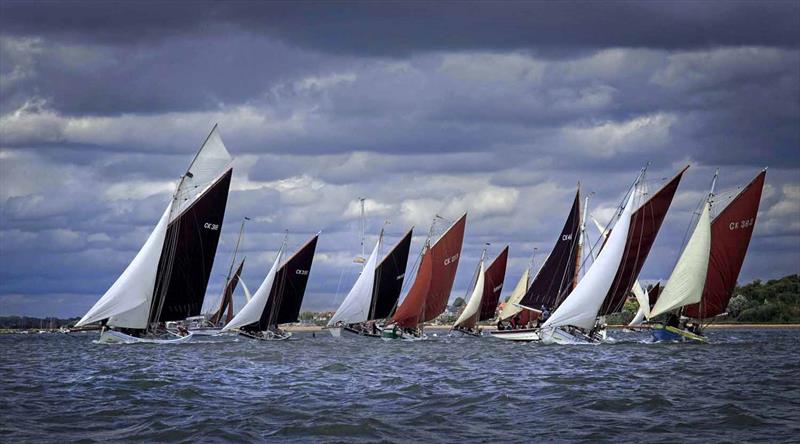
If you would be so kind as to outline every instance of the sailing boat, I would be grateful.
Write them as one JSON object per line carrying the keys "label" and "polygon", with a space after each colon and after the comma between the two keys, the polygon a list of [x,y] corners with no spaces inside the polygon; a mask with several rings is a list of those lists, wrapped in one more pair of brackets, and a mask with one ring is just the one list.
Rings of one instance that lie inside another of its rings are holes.
{"label": "sailing boat", "polygon": [[279,328],[279,324],[297,322],[313,259],[319,233],[308,241],[292,256],[281,264],[282,258],[286,248],[285,240],[263,282],[238,314],[229,322],[225,326],[222,331],[236,331],[240,334],[253,339],[264,340],[284,340],[290,338],[292,334]]}
{"label": "sailing boat", "polygon": [[374,321],[387,318],[396,304],[401,292],[410,248],[413,227],[402,238],[378,264],[377,260],[383,240],[384,230],[380,232],[379,238],[358,279],[327,325],[333,337],[340,337],[344,335],[354,336],[381,337],[379,330]]}
{"label": "sailing boat", "polygon": [[[665,341],[690,340],[705,342],[706,338],[702,334],[702,323],[724,313],[732,294],[751,239],[757,216],[766,173],[766,168],[748,184],[712,222],[710,218],[711,205],[714,194],[715,175],[712,187],[694,231],[653,309],[646,315],[649,320],[661,314],[672,312],[664,323],[656,323],[651,331],[656,342]],[[685,320],[678,318],[682,311]]]}
{"label": "sailing boat", "polygon": [[435,243],[430,244],[433,228],[433,224],[421,254],[421,261],[414,281],[404,300],[397,308],[390,321],[391,328],[385,327],[381,333],[384,340],[398,339],[417,340],[426,338],[422,329],[424,323],[434,319],[445,311],[455,277],[462,246],[466,220],[466,213],[449,227]]}
{"label": "sailing boat", "polygon": [[631,219],[634,195],[644,173],[644,168],[627,194],[626,202],[619,211],[619,216],[614,227],[592,265],[579,283],[544,323],[539,334],[542,342],[563,344],[570,343],[584,343],[599,342],[600,338],[596,334],[596,318],[605,296],[611,287],[615,276],[621,265]]}
{"label": "sailing boat", "polygon": [[[519,307],[520,311],[516,312],[505,310],[506,316],[511,315],[516,321],[511,329],[491,331],[492,336],[500,339],[526,342],[539,340],[539,328],[526,328],[531,321],[536,319],[545,309],[556,307],[566,293],[572,290],[575,277],[579,269],[577,263],[580,253],[579,249],[581,234],[580,189],[577,190],[570,212],[550,254],[543,264],[530,286],[526,288],[522,297],[515,302],[516,297],[522,288],[523,279],[527,281],[527,272],[521,278],[507,304]],[[501,313],[501,319],[509,319]]]}
{"label": "sailing boat", "polygon": [[486,250],[484,249],[479,262],[477,276],[469,301],[459,317],[453,325],[451,331],[474,336],[481,336],[481,331],[477,326],[478,322],[494,318],[500,294],[502,290],[508,255],[508,246],[506,246],[489,267],[484,270],[484,261]]}
{"label": "sailing boat", "polygon": [[155,228],[139,252],[115,282],[75,326],[78,327],[101,322],[100,343],[170,342],[187,340],[191,334],[182,337],[164,330],[163,323],[182,319],[200,314],[221,230],[232,173],[231,157],[224,145],[215,125],[179,182],[176,190]]}

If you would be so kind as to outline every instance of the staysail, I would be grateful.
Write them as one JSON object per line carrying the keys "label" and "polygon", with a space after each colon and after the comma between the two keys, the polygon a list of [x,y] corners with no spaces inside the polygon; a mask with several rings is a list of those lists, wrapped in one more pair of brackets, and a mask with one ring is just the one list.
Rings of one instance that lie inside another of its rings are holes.
{"label": "staysail", "polygon": [[276,258],[262,283],[243,308],[237,313],[235,317],[224,326],[223,331],[239,328],[258,322],[267,304],[267,301],[274,282],[275,276],[282,257],[285,245],[278,252]]}
{"label": "staysail", "polygon": [[216,312],[211,316],[210,321],[215,327],[222,319],[222,314],[226,312],[225,323],[232,321],[234,311],[233,302],[233,294],[240,278],[244,263],[244,259],[243,259],[233,275],[226,285],[223,294],[220,306]]}
{"label": "staysail", "polygon": [[507,320],[523,310],[518,304],[524,296],[527,290],[529,283],[529,269],[525,269],[522,276],[520,278],[512,291],[499,315],[499,319]]}
{"label": "staysail", "polygon": [[724,313],[734,290],[751,239],[757,216],[766,173],[766,168],[750,182],[711,223],[711,246],[708,270],[702,297],[700,303],[688,306],[683,314],[696,319],[706,319]]}
{"label": "staysail", "polygon": [[481,301],[481,306],[478,321],[482,321],[494,318],[503,286],[507,265],[509,247],[507,245],[485,271],[485,275],[483,293]]}
{"label": "staysail", "polygon": [[[563,297],[567,293],[572,289],[573,279],[577,269],[576,257],[578,253],[580,230],[581,225],[580,216],[580,191],[577,191],[570,212],[564,225],[551,252],[518,305],[539,311],[543,305],[552,310]],[[522,324],[527,324],[531,312],[523,309],[524,319],[520,320]]]}
{"label": "staysail", "polygon": [[646,317],[650,319],[679,307],[699,302],[703,292],[708,265],[711,240],[710,217],[710,204],[705,202],[700,216],[694,230],[668,280],[656,304]]}
{"label": "staysail", "polygon": [[354,324],[364,322],[368,320],[372,303],[372,297],[374,288],[375,274],[379,251],[383,237],[383,230],[382,230],[371,254],[365,264],[357,280],[345,298],[328,323],[328,326],[332,326],[338,323],[349,324]]}
{"label": "staysail", "polygon": [[453,325],[453,327],[471,328],[476,325],[480,311],[482,297],[485,278],[484,258],[482,253],[479,265],[476,281],[469,299],[463,311]]}
{"label": "staysail", "polygon": [[688,169],[688,165],[680,171],[667,183],[633,213],[623,257],[612,285],[607,294],[598,315],[606,315],[620,311],[629,291],[640,273],[673,199],[675,193],[684,172]]}
{"label": "staysail", "polygon": [[109,289],[79,321],[75,326],[78,327],[114,317],[116,321],[115,325],[127,328],[143,329],[147,327],[147,317],[152,299],[157,272],[158,260],[166,234],[170,210],[168,206],[154,229],[137,255]]}
{"label": "staysail", "polygon": [[624,251],[627,234],[630,226],[633,200],[636,186],[634,186],[612,232],[607,239],[606,244],[582,279],[563,302],[557,308],[542,326],[542,328],[566,326],[573,326],[588,330],[594,327],[597,315],[603,301],[603,296],[607,293],[620,266]]}
{"label": "staysail", "polygon": [[415,280],[405,298],[392,317],[392,321],[405,328],[411,328],[435,318],[443,312],[448,301],[456,273],[463,240],[466,220],[465,213],[431,246],[426,246]]}
{"label": "staysail", "polygon": [[391,250],[375,269],[374,276],[374,283],[370,311],[368,318],[370,320],[387,318],[396,305],[402,290],[412,237],[413,227],[403,237]]}

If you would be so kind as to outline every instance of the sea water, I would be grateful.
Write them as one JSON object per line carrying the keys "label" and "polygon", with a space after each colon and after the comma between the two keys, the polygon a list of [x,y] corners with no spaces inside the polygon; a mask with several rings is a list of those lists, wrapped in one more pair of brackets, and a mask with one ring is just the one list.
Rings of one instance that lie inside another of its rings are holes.
{"label": "sea water", "polygon": [[97,333],[77,334],[0,335],[0,442],[182,441],[187,442],[265,441],[282,442],[533,442],[684,442],[795,441],[800,437],[800,330],[709,330],[710,344],[650,344],[645,333],[610,332],[618,343],[586,346],[548,346],[507,342],[487,337],[434,337],[427,341],[409,342],[368,339],[334,339],[325,332],[295,334],[291,341],[261,342],[240,338],[195,340],[177,345],[104,345],[92,343]]}

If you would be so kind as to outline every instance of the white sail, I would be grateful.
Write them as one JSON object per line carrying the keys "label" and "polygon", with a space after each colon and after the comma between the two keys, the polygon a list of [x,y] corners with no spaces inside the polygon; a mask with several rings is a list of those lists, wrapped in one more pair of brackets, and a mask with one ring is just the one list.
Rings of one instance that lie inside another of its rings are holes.
{"label": "white sail", "polygon": [[143,246],[125,270],[108,290],[82,318],[75,326],[81,326],[108,319],[110,325],[128,328],[146,328],[154,290],[159,261],[166,234],[171,204],[166,209],[155,228]]}
{"label": "white sail", "polygon": [[239,280],[242,286],[244,294],[245,294],[246,301],[249,302],[252,298],[252,296],[248,288],[242,279],[241,276]]}
{"label": "white sail", "polygon": [[513,290],[499,316],[499,319],[507,319],[512,317],[521,311],[523,309],[517,305],[524,296],[527,290],[529,274],[529,270],[526,269]]}
{"label": "white sail", "polygon": [[250,300],[235,316],[230,322],[223,327],[222,331],[227,331],[233,329],[242,327],[259,321],[265,308],[273,285],[274,279],[282,257],[283,251],[281,247],[271,268],[268,272],[264,280]]}
{"label": "white sail", "polygon": [[226,171],[232,159],[223,142],[215,125],[211,132],[191,163],[186,173],[181,180],[175,195],[175,204],[170,215],[170,221],[175,220],[185,210],[211,185],[216,181],[220,174]]}
{"label": "white sail", "polygon": [[595,325],[597,314],[612,284],[621,262],[627,240],[635,192],[632,191],[625,206],[604,247],[582,279],[564,301],[553,313],[544,324],[542,328],[565,326],[569,325],[589,330]]}
{"label": "white sail", "polygon": [[475,323],[470,321],[473,321],[480,309],[482,299],[485,277],[484,262],[481,258],[478,276],[473,290],[469,300],[466,306],[459,317],[454,324],[454,328],[456,326],[472,327]]}
{"label": "white sail", "polygon": [[709,260],[711,241],[710,210],[708,202],[706,202],[696,226],[670,277],[664,287],[656,303],[648,317],[649,319],[679,307],[700,302],[705,284]]}
{"label": "white sail", "polygon": [[368,320],[374,286],[375,271],[377,264],[377,259],[382,238],[381,236],[375,246],[364,267],[359,277],[327,325],[332,326],[339,322],[346,324],[351,324],[363,322]]}
{"label": "white sail", "polygon": [[644,318],[649,316],[650,311],[649,300],[649,294],[641,285],[637,279],[633,284],[632,291],[639,305],[637,312],[633,320],[628,324],[631,326],[638,326],[643,322]]}

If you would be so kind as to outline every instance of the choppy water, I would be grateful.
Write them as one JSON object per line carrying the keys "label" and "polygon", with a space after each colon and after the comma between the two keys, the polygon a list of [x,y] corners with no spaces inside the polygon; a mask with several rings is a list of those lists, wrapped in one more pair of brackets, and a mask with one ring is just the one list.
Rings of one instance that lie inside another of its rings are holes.
{"label": "choppy water", "polygon": [[551,442],[576,441],[682,442],[796,441],[800,438],[800,367],[798,349],[800,330],[711,330],[712,345],[640,343],[646,335],[614,333],[622,342],[608,346],[550,346],[514,344],[488,338],[449,338],[413,343],[372,340],[335,340],[326,334],[296,334],[296,340],[266,343],[244,340],[164,345],[113,346],[92,344],[95,334],[0,335],[0,435],[2,442],[145,441],[320,441]]}

